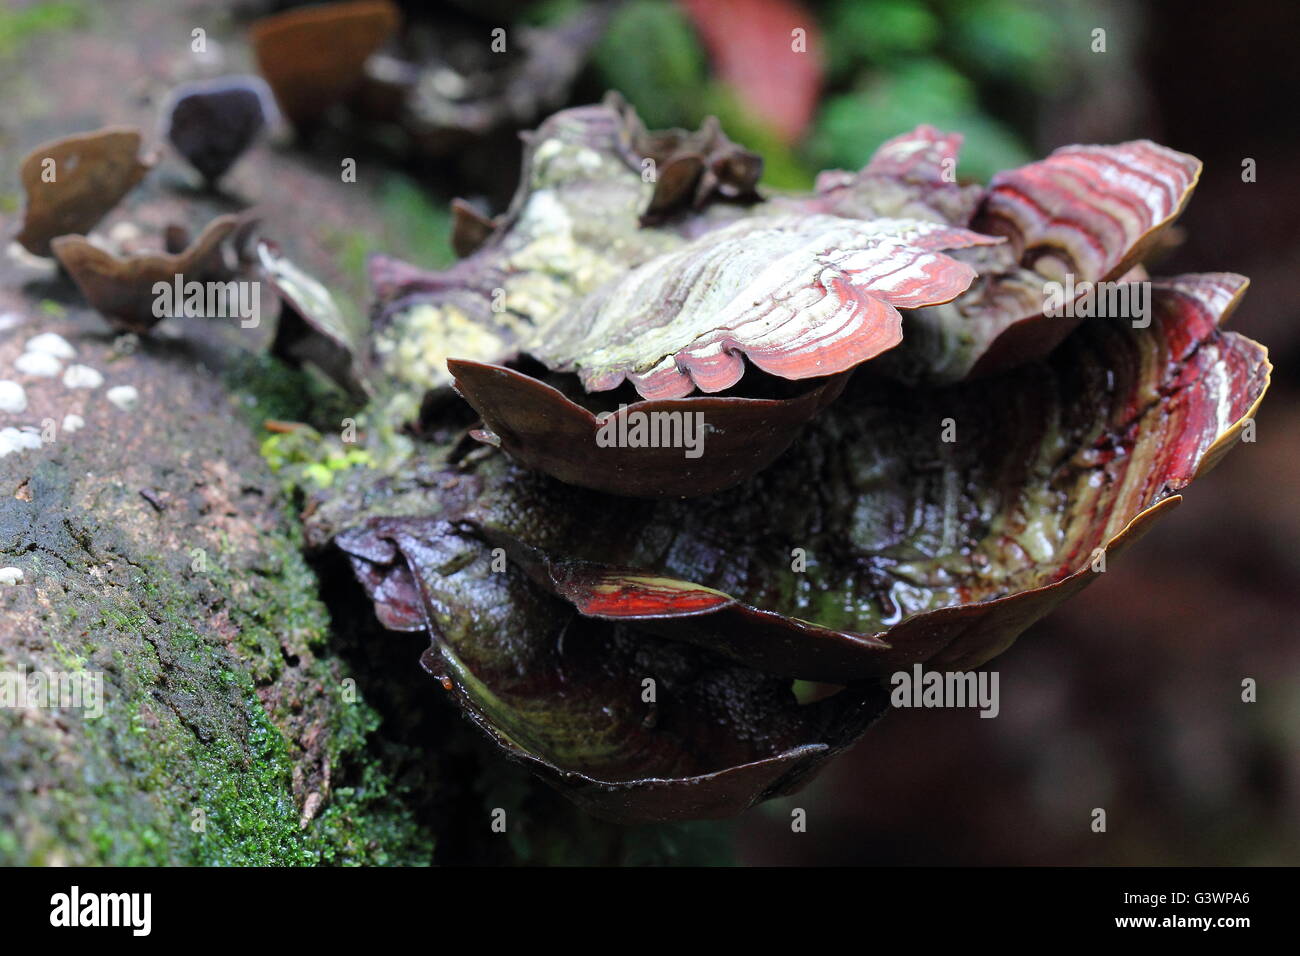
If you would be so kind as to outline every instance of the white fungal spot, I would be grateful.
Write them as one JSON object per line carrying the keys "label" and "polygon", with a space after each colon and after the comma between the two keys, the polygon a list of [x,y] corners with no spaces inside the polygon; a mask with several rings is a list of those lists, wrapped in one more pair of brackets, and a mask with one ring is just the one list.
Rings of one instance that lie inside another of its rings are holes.
{"label": "white fungal spot", "polygon": [[178,341],[184,338],[186,334],[184,328],[172,318],[168,317],[159,322],[151,331],[152,338]]}
{"label": "white fungal spot", "polygon": [[58,376],[62,370],[63,366],[59,359],[53,355],[43,352],[25,352],[15,360],[14,365],[15,370],[26,375],[46,378]]}
{"label": "white fungal spot", "polygon": [[0,568],[0,585],[14,585],[20,583],[24,577],[23,571],[19,568],[10,566],[8,567]]}
{"label": "white fungal spot", "polygon": [[76,388],[94,389],[102,385],[104,380],[100,372],[88,366],[77,364],[68,367],[63,377],[64,386],[71,389]]}
{"label": "white fungal spot", "polygon": [[27,352],[45,353],[62,360],[69,360],[75,357],[76,353],[74,347],[65,339],[56,333],[46,332],[34,336],[27,341],[25,348]]}
{"label": "white fungal spot", "polygon": [[120,247],[136,241],[141,237],[141,231],[138,226],[130,222],[123,221],[117,223],[108,230],[108,237],[112,243]]}
{"label": "white fungal spot", "polygon": [[19,413],[25,410],[27,406],[27,400],[25,391],[21,385],[11,380],[0,380],[0,411],[11,413]]}
{"label": "white fungal spot", "polygon": [[27,250],[16,241],[11,241],[5,249],[5,253],[8,258],[24,269],[35,269],[52,275],[57,269],[57,262],[50,258],[35,255]]}
{"label": "white fungal spot", "polygon": [[6,331],[14,328],[23,323],[23,317],[17,313],[13,312],[0,313],[0,331]]}
{"label": "white fungal spot", "polygon": [[80,415],[69,413],[63,418],[62,425],[62,430],[69,433],[77,431],[84,427],[85,423],[84,419]]}
{"label": "white fungal spot", "polygon": [[128,385],[121,385],[109,389],[106,394],[108,400],[121,410],[129,412],[135,408],[139,401],[139,393],[135,387]]}
{"label": "white fungal spot", "polygon": [[37,431],[30,429],[20,431],[20,430],[11,426],[0,430],[0,457],[32,449],[40,448],[42,444],[41,436]]}

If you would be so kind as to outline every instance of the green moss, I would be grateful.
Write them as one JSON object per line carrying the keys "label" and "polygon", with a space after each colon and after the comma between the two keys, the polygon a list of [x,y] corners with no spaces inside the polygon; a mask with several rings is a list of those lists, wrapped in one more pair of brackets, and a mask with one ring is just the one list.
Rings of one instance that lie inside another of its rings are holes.
{"label": "green moss", "polygon": [[[194,799],[191,808],[192,853],[194,861],[207,864],[250,865],[308,864],[316,861],[298,825],[298,814],[290,792],[291,765],[284,738],[253,697],[247,702],[248,734],[242,742],[222,738],[200,751],[195,762]],[[202,830],[195,832],[193,810],[204,811]]]}
{"label": "green moss", "polygon": [[281,478],[282,486],[287,490],[298,487],[326,488],[332,484],[337,473],[355,467],[372,465],[372,455],[367,450],[344,443],[332,437],[326,438],[311,428],[303,428],[290,433],[274,434],[263,440],[260,450],[271,470]]}
{"label": "green moss", "polygon": [[[366,758],[364,747],[378,720],[366,704],[337,702],[328,731],[328,755],[336,765],[350,759],[359,765],[359,785],[342,788],[323,819],[303,829],[292,788],[294,763],[286,739],[260,701],[254,682],[278,675],[259,673],[266,657],[282,655],[265,622],[276,620],[281,633],[310,632],[316,643],[323,639],[328,618],[303,579],[311,573],[288,545],[276,558],[282,563],[282,579],[251,592],[236,617],[243,626],[237,651],[252,667],[220,666],[209,641],[182,621],[184,608],[173,606],[155,568],[139,595],[152,603],[147,612],[123,607],[105,607],[100,625],[145,638],[134,652],[124,652],[118,671],[133,677],[124,688],[130,696],[116,702],[102,721],[88,722],[90,751],[106,766],[124,764],[132,769],[130,780],[110,779],[91,789],[93,804],[72,818],[85,817],[86,833],[65,833],[68,844],[94,847],[101,863],[124,865],[165,862],[211,865],[289,865],[322,862],[379,862],[373,855],[410,862],[432,858],[429,840],[397,807],[377,806],[386,786],[384,770]],[[158,694],[147,649],[156,640],[165,640],[169,713],[156,706]],[[195,811],[202,811],[202,827],[195,825]]]}
{"label": "green moss", "polygon": [[[138,553],[120,529],[97,523],[63,498],[58,527],[71,546],[57,549],[64,565],[55,573],[32,573],[47,594],[42,629],[48,636],[31,668],[98,671],[104,675],[104,715],[96,720],[74,714],[56,724],[6,721],[0,726],[0,863],[142,865],[296,865],[322,863],[427,863],[433,856],[432,838],[416,821],[379,748],[370,746],[380,719],[370,706],[338,693],[344,674],[336,661],[315,654],[328,645],[330,623],[315,576],[302,557],[300,528],[286,520],[260,530],[252,548],[244,538],[203,573],[190,573],[188,560]],[[71,490],[62,468],[45,464],[32,479],[44,504]],[[319,816],[302,824],[303,795],[321,788]],[[322,765],[330,768],[334,792],[311,776]],[[321,743],[309,756],[300,741],[309,737]],[[126,573],[101,577],[112,566]],[[214,610],[224,624],[212,626]]]}
{"label": "green moss", "polygon": [[260,433],[266,420],[304,422],[323,431],[338,429],[338,422],[354,412],[353,404],[342,391],[310,371],[293,368],[284,362],[265,353],[241,353],[233,358],[223,375],[225,385],[232,393],[232,401],[250,427]]}

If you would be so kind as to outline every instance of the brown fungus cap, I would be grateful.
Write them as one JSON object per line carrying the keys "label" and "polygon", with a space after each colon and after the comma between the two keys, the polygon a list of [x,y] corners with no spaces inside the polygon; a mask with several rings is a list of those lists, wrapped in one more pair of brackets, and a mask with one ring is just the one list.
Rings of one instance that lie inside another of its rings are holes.
{"label": "brown fungus cap", "polygon": [[94,132],[74,135],[42,144],[30,152],[21,163],[20,174],[26,197],[23,224],[15,240],[35,255],[51,256],[50,242],[57,236],[87,233],[143,178],[155,162],[154,156],[140,158],[141,133],[137,130],[125,127],[109,127]]}

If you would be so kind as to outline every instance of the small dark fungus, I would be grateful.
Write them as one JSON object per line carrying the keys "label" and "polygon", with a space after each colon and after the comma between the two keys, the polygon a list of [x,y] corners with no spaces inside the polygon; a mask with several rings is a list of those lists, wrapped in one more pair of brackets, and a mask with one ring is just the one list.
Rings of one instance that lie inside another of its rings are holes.
{"label": "small dark fungus", "polygon": [[452,219],[452,247],[457,256],[463,258],[478,250],[490,237],[498,225],[497,221],[485,215],[467,201],[458,198],[453,200],[451,205]]}
{"label": "small dark fungus", "polygon": [[658,225],[683,210],[700,210],[716,199],[753,204],[761,199],[756,187],[764,168],[761,156],[738,145],[725,135],[716,117],[708,116],[696,132],[679,129],[648,131],[634,110],[617,93],[606,96],[606,105],[620,114],[623,124],[627,159],[637,172],[654,184],[654,190],[640,220],[642,225]]}
{"label": "small dark fungus", "polygon": [[270,91],[265,82],[255,76],[230,76],[180,86],[173,91],[164,110],[165,136],[185,160],[201,174],[208,185],[215,184],[253,143],[274,115],[274,107]]}

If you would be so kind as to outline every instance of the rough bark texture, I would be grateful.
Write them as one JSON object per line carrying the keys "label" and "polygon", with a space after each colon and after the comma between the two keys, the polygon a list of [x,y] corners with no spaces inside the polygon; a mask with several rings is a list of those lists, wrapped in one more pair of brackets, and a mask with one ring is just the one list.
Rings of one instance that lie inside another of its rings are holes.
{"label": "rough bark texture", "polygon": [[[2,710],[3,768],[0,772],[0,861],[54,863],[401,861],[428,859],[433,835],[422,831],[408,809],[386,797],[391,784],[366,758],[366,735],[378,725],[377,713],[356,698],[329,646],[329,617],[316,594],[316,580],[296,549],[296,527],[243,417],[232,413],[232,396],[177,343],[161,343],[110,362],[112,344],[66,320],[53,325],[78,347],[78,361],[105,370],[108,383],[136,386],[140,405],[128,412],[103,399],[103,389],[71,391],[56,378],[28,388],[28,416],[34,423],[79,413],[87,424],[45,446],[0,458],[0,555],[25,573],[23,583],[0,590],[0,670],[25,672],[104,672],[104,716],[38,707]],[[0,362],[10,366],[27,332],[52,325],[39,321],[8,332]]]}

